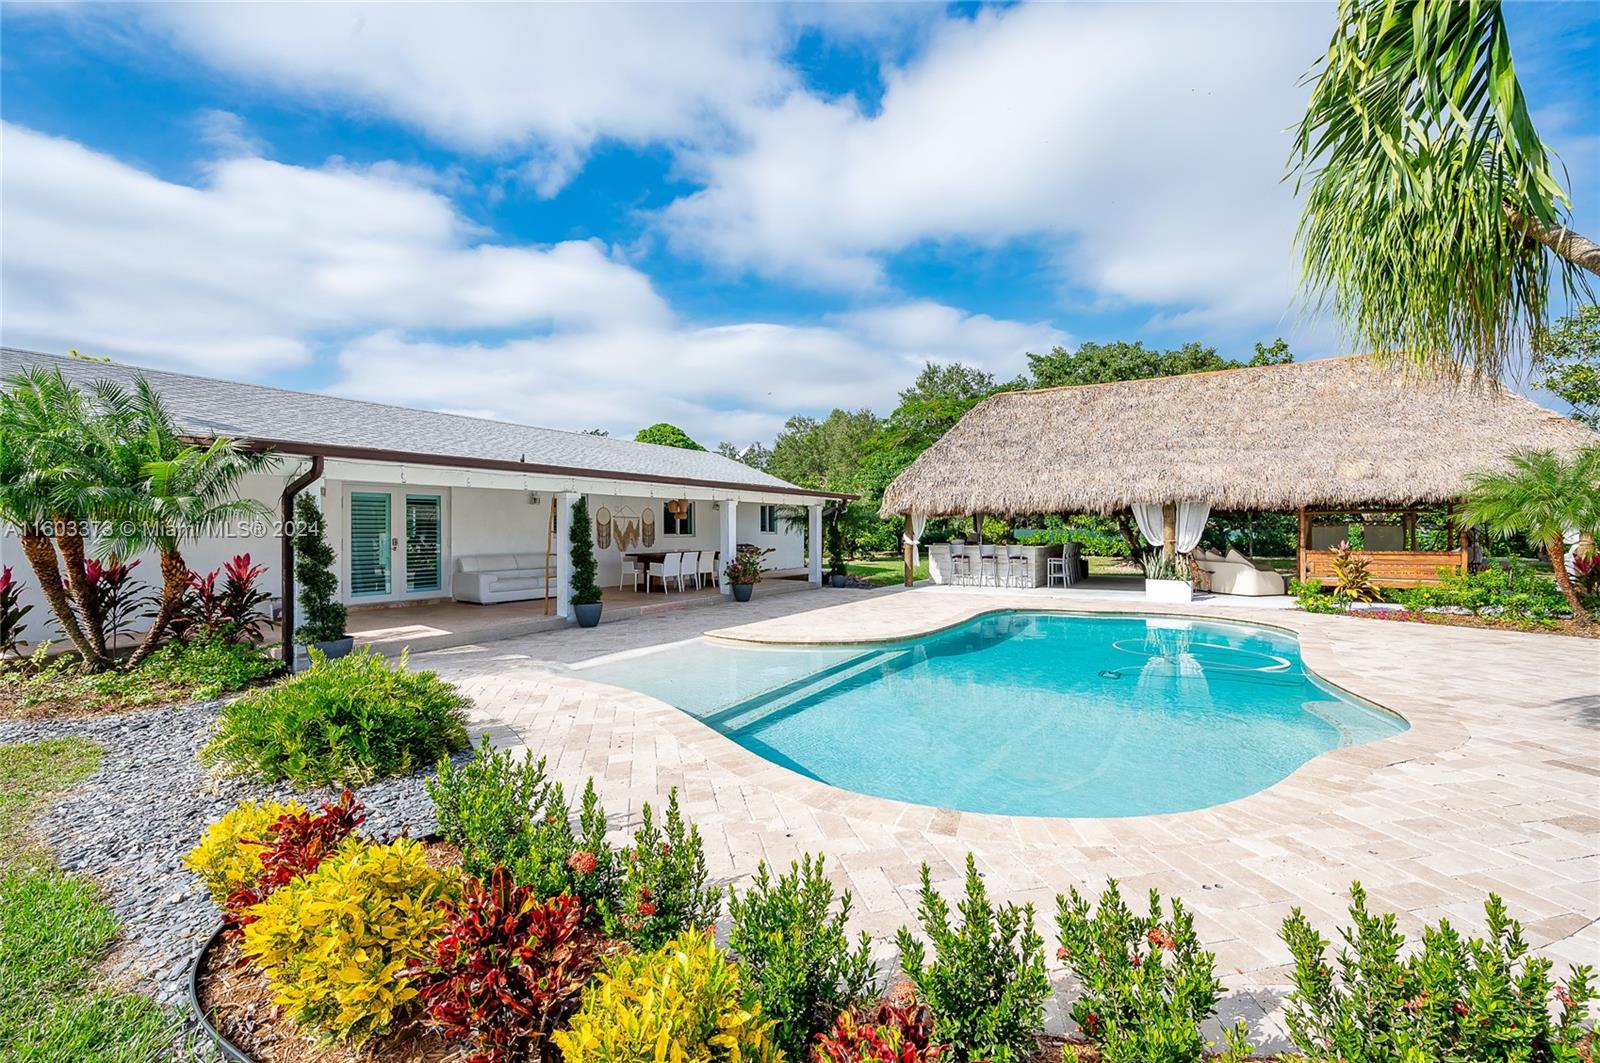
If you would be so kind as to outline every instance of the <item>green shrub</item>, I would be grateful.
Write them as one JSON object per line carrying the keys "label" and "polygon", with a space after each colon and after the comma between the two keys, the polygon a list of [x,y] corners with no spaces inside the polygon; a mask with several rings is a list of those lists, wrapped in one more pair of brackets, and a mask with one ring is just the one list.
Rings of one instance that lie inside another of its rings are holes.
{"label": "green shrub", "polygon": [[950,1047],[957,1059],[1007,1063],[1029,1057],[1044,1019],[1044,1005],[1052,993],[1040,935],[1035,931],[1033,906],[1004,905],[996,909],[989,899],[971,854],[967,855],[965,899],[960,905],[960,925],[952,924],[950,905],[933,889],[927,864],[922,865],[919,922],[934,951],[932,963],[927,962],[925,945],[903,926],[897,936],[903,971],[934,1015],[937,1041]]}
{"label": "green shrub", "polygon": [[606,841],[606,818],[591,781],[585,786],[577,832],[561,786],[548,780],[545,761],[525,752],[519,761],[508,751],[495,751],[485,735],[470,761],[458,767],[442,760],[437,776],[427,784],[442,835],[462,849],[464,870],[474,877],[487,880],[498,865],[508,869],[518,885],[528,887],[534,897],[541,901],[567,893],[581,898],[587,906],[586,923],[599,926],[614,908],[616,891],[616,857]]}
{"label": "green shrub", "polygon": [[466,745],[464,710],[471,701],[431,672],[408,672],[404,655],[394,667],[374,652],[366,651],[329,661],[314,653],[312,667],[271,688],[254,691],[223,707],[216,735],[201,752],[204,759],[229,771],[273,781],[286,778],[299,785],[358,785],[377,777],[410,772]]}
{"label": "green shrub", "polygon": [[253,646],[214,636],[195,639],[187,643],[175,640],[161,646],[132,671],[108,671],[90,674],[82,673],[76,660],[64,654],[47,663],[39,656],[39,667],[12,667],[0,671],[0,687],[9,688],[24,707],[54,702],[95,710],[213,699],[279,673],[282,665]]}
{"label": "green shrub", "polygon": [[357,1044],[391,1029],[417,994],[410,971],[429,956],[448,919],[448,909],[439,902],[452,898],[459,884],[455,871],[442,872],[429,864],[422,844],[403,838],[386,845],[354,844],[344,847],[309,874],[291,881],[248,911],[253,920],[244,930],[243,953],[266,971],[278,1005],[308,1032]]}
{"label": "green shrub", "polygon": [[721,889],[709,886],[702,843],[697,827],[682,820],[675,787],[670,793],[665,816],[664,832],[656,826],[651,806],[647,802],[641,809],[641,823],[630,846],[619,854],[621,876],[619,901],[607,923],[607,931],[642,950],[657,948],[678,935],[712,926],[720,915]]}
{"label": "green shrub", "polygon": [[709,933],[690,930],[655,951],[630,953],[618,958],[584,995],[582,1006],[567,1030],[554,1033],[552,1039],[562,1051],[565,1063],[780,1063],[784,1058],[770,1036],[771,1023],[762,1018],[760,1004],[747,1000],[737,967],[720,951]]}
{"label": "green shrub", "polygon": [[[1075,889],[1057,899],[1060,956],[1083,987],[1071,1009],[1072,1017],[1097,1046],[1105,1063],[1202,1063],[1211,1047],[1199,1028],[1212,1015],[1222,989],[1214,969],[1214,954],[1200,949],[1192,918],[1180,900],[1173,898],[1170,920],[1165,918],[1159,893],[1151,890],[1149,916],[1137,916],[1125,905],[1116,880],[1110,880],[1096,907]],[[1247,1030],[1241,1026],[1228,1031],[1224,1060],[1248,1057]]]}
{"label": "green shrub", "polygon": [[347,610],[337,599],[338,578],[334,570],[336,557],[326,538],[324,515],[309,494],[302,493],[295,500],[295,527],[293,535],[295,578],[299,588],[300,622],[294,634],[295,641],[302,644],[333,641],[343,638],[346,634]]}
{"label": "green shrub", "polygon": [[1375,915],[1367,911],[1365,891],[1355,882],[1349,912],[1354,926],[1339,930],[1344,946],[1331,966],[1326,955],[1329,945],[1296,907],[1280,931],[1293,957],[1295,987],[1286,1004],[1286,1023],[1296,1047],[1313,1063],[1408,1063],[1413,1060],[1516,1060],[1528,1063],[1576,1063],[1589,1058],[1584,1024],[1593,994],[1590,966],[1573,968],[1565,985],[1552,985],[1550,960],[1528,956],[1520,925],[1508,917],[1501,899],[1491,893],[1485,906],[1489,936],[1465,940],[1445,921],[1423,928],[1422,948],[1409,954],[1393,914]]}
{"label": "green shrub", "polygon": [[602,591],[597,582],[597,565],[593,548],[593,530],[586,497],[580,495],[573,505],[571,512],[570,550],[571,572],[571,601],[574,605],[583,604],[599,604],[602,600]]}
{"label": "green shrub", "polygon": [[1288,592],[1295,598],[1302,609],[1309,613],[1328,614],[1343,613],[1346,602],[1333,594],[1327,593],[1319,582],[1294,579],[1289,581]]}
{"label": "green shrub", "polygon": [[753,882],[743,897],[730,890],[729,911],[732,921],[727,944],[774,1025],[773,1040],[791,1059],[801,1059],[814,1037],[829,1030],[839,1013],[872,999],[877,989],[869,936],[863,932],[853,952],[846,929],[852,898],[848,890],[839,895],[836,909],[834,885],[824,876],[824,859],[807,854],[774,882],[764,861],[760,863]]}
{"label": "green shrub", "polygon": [[1515,623],[1539,624],[1570,614],[1569,604],[1553,579],[1534,573],[1519,574],[1494,567],[1467,574],[1442,571],[1438,583],[1391,591],[1389,596],[1410,610],[1421,611],[1432,608],[1453,608],[1466,609],[1475,615],[1493,617]]}

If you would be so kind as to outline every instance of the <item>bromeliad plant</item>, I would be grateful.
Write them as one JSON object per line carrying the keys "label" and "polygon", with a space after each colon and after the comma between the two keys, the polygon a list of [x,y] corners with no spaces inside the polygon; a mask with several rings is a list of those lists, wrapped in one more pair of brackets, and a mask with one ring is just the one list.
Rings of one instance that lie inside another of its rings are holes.
{"label": "bromeliad plant", "polygon": [[1164,551],[1156,550],[1150,552],[1141,560],[1140,565],[1146,579],[1156,581],[1189,581],[1190,576],[1187,564],[1174,557],[1170,557]]}
{"label": "bromeliad plant", "polygon": [[32,605],[24,605],[20,603],[21,589],[20,583],[13,578],[11,566],[4,566],[0,571],[0,665],[8,658],[20,656],[19,642],[26,627],[24,619],[32,609]]}
{"label": "bromeliad plant", "polygon": [[848,890],[839,895],[835,907],[835,889],[824,873],[824,859],[807,854],[774,880],[763,860],[750,887],[743,896],[730,890],[729,911],[732,922],[727,945],[761,1002],[765,1013],[774,1021],[773,1039],[790,1059],[802,1059],[812,1039],[827,1030],[834,1017],[871,999],[877,989],[869,935],[862,933],[853,950],[846,929],[853,898]]}
{"label": "bromeliad plant", "polygon": [[1371,558],[1353,552],[1347,540],[1342,541],[1330,551],[1330,562],[1335,579],[1334,598],[1343,601],[1361,603],[1374,603],[1382,600],[1382,596],[1373,584],[1369,570]]}
{"label": "bromeliad plant", "polygon": [[[1059,955],[1084,988],[1070,1010],[1075,1021],[1095,1044],[1104,1063],[1202,1063],[1212,1047],[1201,1032],[1201,1024],[1212,1016],[1223,986],[1215,975],[1213,954],[1200,948],[1192,917],[1179,899],[1173,898],[1170,919],[1166,917],[1158,891],[1151,890],[1149,915],[1139,917],[1125,905],[1116,880],[1109,881],[1096,906],[1073,887],[1069,896],[1058,896]],[[1225,1032],[1224,1060],[1241,1060],[1251,1053],[1243,1023]]]}
{"label": "bromeliad plant", "polygon": [[566,894],[541,901],[528,887],[515,885],[507,869],[495,868],[486,882],[468,880],[459,902],[443,902],[447,924],[430,957],[407,972],[415,980],[426,1023],[450,1039],[467,1042],[472,1048],[464,1063],[556,1063],[559,1056],[551,1037],[578,1008],[582,991],[602,963],[604,942],[583,926],[583,903],[577,898]]}
{"label": "bromeliad plant", "polygon": [[1421,950],[1409,950],[1392,914],[1377,915],[1367,911],[1365,890],[1357,882],[1351,886],[1350,926],[1339,931],[1343,946],[1331,964],[1327,954],[1329,944],[1296,907],[1280,931],[1293,957],[1295,988],[1287,1000],[1286,1020],[1292,1040],[1310,1063],[1389,1063],[1396,1060],[1517,1060],[1529,1063],[1576,1063],[1590,1059],[1590,1032],[1584,1028],[1594,996],[1588,965],[1573,968],[1565,984],[1553,984],[1550,960],[1529,956],[1519,923],[1509,918],[1499,897],[1491,894],[1485,906],[1489,936],[1464,940],[1447,921],[1424,928]]}
{"label": "bromeliad plant", "polygon": [[1008,1063],[1027,1058],[1043,1025],[1044,1006],[1051,993],[1041,937],[1034,928],[1033,906],[993,905],[989,899],[972,854],[967,855],[965,897],[959,904],[960,923],[952,922],[950,906],[932,886],[928,865],[922,865],[919,922],[934,949],[930,963],[925,945],[903,926],[897,934],[903,972],[934,1013],[937,1042],[948,1046],[957,1060]]}
{"label": "bromeliad plant", "polygon": [[[188,588],[181,613],[173,627],[185,640],[201,635],[243,642],[260,641],[262,626],[271,620],[261,608],[273,596],[255,585],[268,569],[264,564],[252,564],[250,554],[235,555],[222,567],[203,576],[194,570],[189,571]],[[221,590],[216,587],[219,575],[223,581]]]}

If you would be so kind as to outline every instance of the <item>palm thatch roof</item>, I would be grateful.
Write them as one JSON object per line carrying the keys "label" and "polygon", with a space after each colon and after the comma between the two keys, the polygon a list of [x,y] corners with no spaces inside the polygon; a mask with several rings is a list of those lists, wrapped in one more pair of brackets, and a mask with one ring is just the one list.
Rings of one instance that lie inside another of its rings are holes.
{"label": "palm thatch roof", "polygon": [[1367,355],[1104,384],[999,393],[981,402],[885,490],[881,513],[966,514],[1112,513],[1134,504],[1198,499],[1224,510],[1286,510],[1306,507],[1438,503],[1461,498],[1474,472],[1500,466],[1508,452],[1522,448],[1572,451],[1600,440],[1594,432],[1496,384],[1418,377]]}

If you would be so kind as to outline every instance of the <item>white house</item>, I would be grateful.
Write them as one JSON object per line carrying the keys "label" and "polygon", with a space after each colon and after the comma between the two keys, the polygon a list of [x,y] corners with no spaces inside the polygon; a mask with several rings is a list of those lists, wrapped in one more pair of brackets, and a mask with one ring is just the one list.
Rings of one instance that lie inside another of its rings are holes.
{"label": "white house", "polygon": [[[624,551],[716,551],[724,563],[742,543],[773,548],[766,567],[821,582],[821,550],[805,557],[804,534],[780,518],[779,507],[806,507],[811,541],[819,543],[823,504],[846,496],[802,488],[718,454],[147,369],[122,364],[2,348],[0,367],[6,377],[30,365],[57,370],[79,385],[106,378],[125,383],[142,374],[161,395],[182,427],[199,441],[225,436],[280,456],[276,474],[251,478],[244,491],[269,509],[274,517],[223,530],[183,546],[190,568],[207,572],[240,552],[269,565],[268,587],[290,588],[280,521],[295,494],[309,491],[326,514],[329,539],[337,554],[341,598],[350,605],[419,603],[479,597],[472,570],[511,564],[537,573],[517,597],[543,597],[548,565],[557,615],[568,615],[571,506],[587,495],[602,586],[618,587]],[[24,583],[34,637],[50,616],[13,532],[0,537],[0,558]],[[159,583],[155,558],[148,558],[137,572],[148,585]]]}

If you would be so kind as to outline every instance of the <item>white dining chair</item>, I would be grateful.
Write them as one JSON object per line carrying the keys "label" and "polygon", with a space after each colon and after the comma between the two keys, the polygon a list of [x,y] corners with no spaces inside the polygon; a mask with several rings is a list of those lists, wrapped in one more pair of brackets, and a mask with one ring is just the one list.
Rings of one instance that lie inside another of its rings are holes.
{"label": "white dining chair", "polygon": [[680,591],[684,589],[685,580],[699,588],[698,563],[699,551],[686,551],[681,556],[681,562],[679,580],[679,587]]}
{"label": "white dining chair", "polygon": [[633,584],[633,590],[637,593],[639,586],[639,581],[643,572],[642,566],[637,562],[624,555],[621,559],[621,567],[618,586],[621,590],[631,577]]}
{"label": "white dining chair", "polygon": [[667,553],[661,562],[654,562],[649,565],[646,575],[646,594],[649,593],[651,579],[660,579],[664,594],[668,590],[668,579],[677,579],[681,591],[682,587],[682,555],[678,553]]}
{"label": "white dining chair", "polygon": [[697,568],[697,586],[701,585],[700,577],[705,577],[705,585],[714,587],[718,585],[718,574],[716,569],[718,553],[713,551],[701,551]]}

